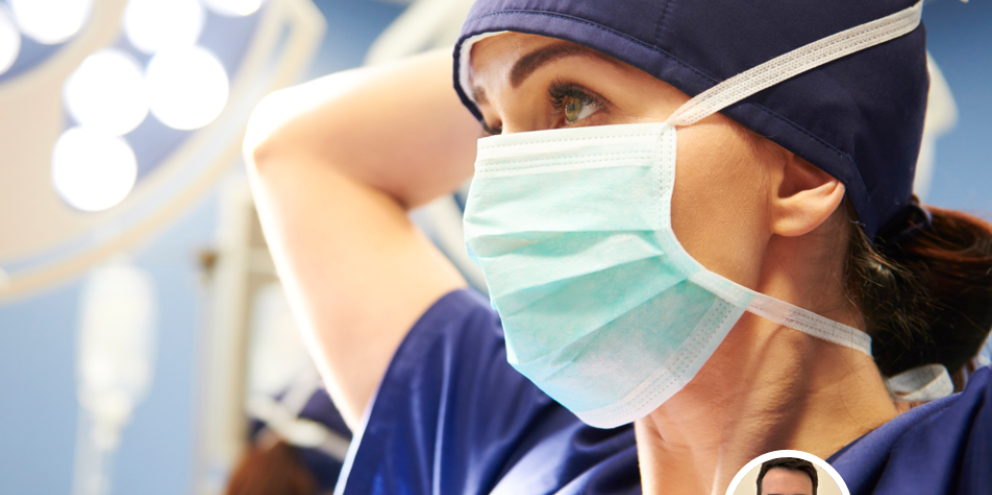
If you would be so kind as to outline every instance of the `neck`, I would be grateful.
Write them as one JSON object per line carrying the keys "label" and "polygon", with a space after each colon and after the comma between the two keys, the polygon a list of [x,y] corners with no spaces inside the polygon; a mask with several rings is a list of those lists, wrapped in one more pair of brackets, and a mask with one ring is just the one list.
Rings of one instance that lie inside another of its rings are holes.
{"label": "neck", "polygon": [[[723,494],[736,473],[749,461],[768,452],[787,449],[807,452],[825,459],[855,439],[882,425],[897,415],[872,357],[852,349],[830,343],[746,313],[701,370],[683,390],[635,425],[644,493]],[[839,298],[802,293],[794,288],[796,276],[762,276],[761,292],[807,308],[818,308],[820,314],[853,326],[862,325],[856,312],[838,292]],[[811,302],[837,301],[826,310]]]}

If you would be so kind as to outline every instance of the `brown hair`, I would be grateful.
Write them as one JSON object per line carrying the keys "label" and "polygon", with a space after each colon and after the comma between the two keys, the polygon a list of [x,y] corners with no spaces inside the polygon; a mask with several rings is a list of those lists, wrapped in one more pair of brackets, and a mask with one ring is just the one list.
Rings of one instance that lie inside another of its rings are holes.
{"label": "brown hair", "polygon": [[992,327],[992,226],[980,219],[957,211],[928,207],[933,219],[929,227],[913,229],[912,224],[920,222],[919,218],[908,218],[904,224],[906,234],[893,241],[880,240],[873,244],[859,228],[853,227],[845,269],[846,286],[849,295],[862,312],[868,333],[872,338],[873,355],[882,374],[888,376],[925,364],[940,363],[953,375],[975,357]]}
{"label": "brown hair", "polygon": [[315,495],[317,491],[315,478],[300,462],[294,448],[280,440],[268,447],[251,447],[232,474],[227,486],[226,495]]}
{"label": "brown hair", "polygon": [[818,486],[818,474],[813,464],[807,460],[790,457],[781,457],[768,460],[762,463],[757,480],[757,494],[762,495],[762,483],[764,478],[768,471],[774,468],[778,468],[801,472],[809,476],[812,483],[812,495],[816,495]]}

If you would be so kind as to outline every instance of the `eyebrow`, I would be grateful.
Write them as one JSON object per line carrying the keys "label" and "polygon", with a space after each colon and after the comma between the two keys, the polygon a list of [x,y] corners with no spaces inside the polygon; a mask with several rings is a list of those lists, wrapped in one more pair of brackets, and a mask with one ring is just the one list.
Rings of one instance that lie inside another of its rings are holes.
{"label": "eyebrow", "polygon": [[[593,49],[566,41],[560,41],[537,49],[518,59],[511,70],[510,81],[513,88],[517,88],[535,71],[545,65],[554,61],[569,57],[577,56],[594,57],[621,68],[627,68],[622,62]],[[487,104],[488,100],[484,88],[472,86],[472,99],[478,104]]]}
{"label": "eyebrow", "polygon": [[578,56],[595,57],[619,67],[624,67],[621,62],[598,51],[581,45],[565,41],[560,41],[537,49],[520,58],[514,65],[511,71],[510,81],[513,88],[518,88],[524,81],[528,77],[538,69],[547,64],[563,58]]}
{"label": "eyebrow", "polygon": [[474,101],[478,104],[487,104],[488,100],[485,89],[477,86],[472,86],[472,97]]}

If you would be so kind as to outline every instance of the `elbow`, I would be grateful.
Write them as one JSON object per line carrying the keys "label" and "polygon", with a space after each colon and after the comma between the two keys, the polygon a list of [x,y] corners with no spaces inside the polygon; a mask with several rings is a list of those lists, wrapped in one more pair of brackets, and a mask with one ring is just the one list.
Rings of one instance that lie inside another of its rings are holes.
{"label": "elbow", "polygon": [[249,117],[242,149],[244,160],[249,169],[260,173],[272,163],[284,163],[288,157],[292,161],[305,156],[331,166],[341,161],[341,154],[347,154],[348,146],[340,144],[348,142],[347,111],[342,111],[340,99],[317,94],[308,83],[272,93],[262,99]]}
{"label": "elbow", "polygon": [[285,130],[292,120],[291,116],[286,115],[285,94],[286,90],[281,90],[270,94],[263,98],[255,108],[248,120],[242,151],[246,166],[257,170],[286,147],[284,140]]}
{"label": "elbow", "polygon": [[362,78],[348,71],[271,93],[258,103],[248,120],[242,150],[245,163],[251,173],[262,176],[267,168],[303,161],[320,163],[330,167],[350,167],[356,133],[351,122],[357,110],[350,104],[351,96],[362,87]]}

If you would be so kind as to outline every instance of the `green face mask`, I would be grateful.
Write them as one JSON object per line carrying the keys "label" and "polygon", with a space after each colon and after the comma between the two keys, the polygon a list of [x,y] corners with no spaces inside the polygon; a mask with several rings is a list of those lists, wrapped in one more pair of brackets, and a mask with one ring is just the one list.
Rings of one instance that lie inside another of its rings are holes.
{"label": "green face mask", "polygon": [[476,173],[469,196],[465,220],[467,245],[485,275],[494,306],[502,318],[510,363],[552,397],[593,426],[614,427],[645,416],[682,388],[700,369],[746,310],[793,328],[870,353],[870,341],[865,333],[747,289],[705,269],[682,248],[671,229],[671,200],[675,176],[676,129],[668,124],[631,124],[534,132],[481,139]]}

